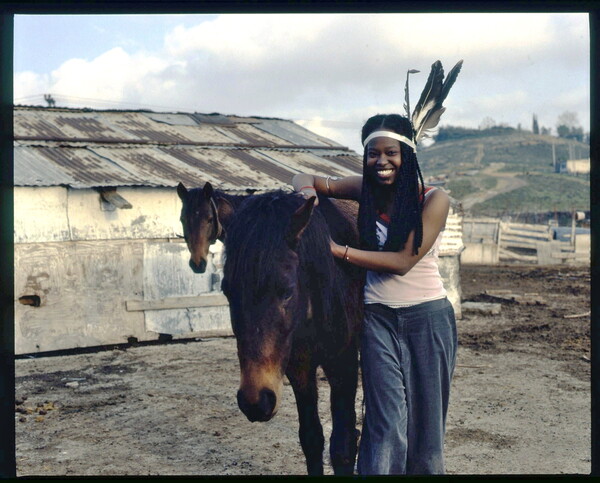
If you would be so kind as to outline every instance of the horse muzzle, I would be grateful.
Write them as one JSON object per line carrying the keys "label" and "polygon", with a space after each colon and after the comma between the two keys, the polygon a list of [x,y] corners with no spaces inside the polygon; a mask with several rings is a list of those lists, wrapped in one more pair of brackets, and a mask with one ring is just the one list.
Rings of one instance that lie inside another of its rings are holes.
{"label": "horse muzzle", "polygon": [[258,421],[265,422],[270,420],[277,413],[277,397],[274,391],[264,388],[259,391],[257,402],[250,403],[241,390],[238,391],[237,396],[238,405],[240,409],[246,416],[250,422],[254,422]]}
{"label": "horse muzzle", "polygon": [[207,261],[204,259],[200,259],[199,263],[197,263],[192,259],[190,259],[189,264],[190,267],[194,273],[201,274],[205,273],[207,265]]}

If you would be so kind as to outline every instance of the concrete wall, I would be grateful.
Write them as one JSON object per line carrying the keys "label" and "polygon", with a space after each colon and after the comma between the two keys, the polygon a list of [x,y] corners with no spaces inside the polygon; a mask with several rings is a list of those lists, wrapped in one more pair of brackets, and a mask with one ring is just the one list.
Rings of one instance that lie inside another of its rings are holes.
{"label": "concrete wall", "polygon": [[[162,333],[180,337],[231,332],[228,309],[221,297],[215,297],[214,273],[221,264],[210,262],[206,274],[194,274],[188,267],[189,254],[183,240],[174,237],[182,231],[179,221],[180,202],[174,189],[122,188],[117,192],[132,204],[132,208],[106,211],[98,192],[91,190],[73,190],[59,187],[45,188],[17,188],[15,193],[15,350],[17,354],[121,343],[132,337],[142,340],[154,340]],[[218,248],[211,251],[220,253]]]}
{"label": "concrete wall", "polygon": [[132,204],[132,209],[115,209],[102,202],[100,194],[92,189],[69,189],[61,187],[14,187],[14,244],[59,241],[175,238],[182,230],[179,222],[180,202],[174,188],[119,188],[116,192]]}
{"label": "concrete wall", "polygon": [[[211,246],[211,255],[205,275],[195,274],[188,267],[189,253],[183,240],[175,236],[182,231],[179,219],[181,204],[174,189],[120,188],[116,192],[132,205],[132,209],[116,209],[103,203],[98,192],[90,189],[75,190],[60,187],[36,188],[15,187],[15,352],[19,354],[124,343],[131,337],[144,341],[157,339],[161,333],[178,338],[232,334],[226,298],[219,292],[222,273],[222,243]],[[440,270],[458,319],[461,315],[460,299],[459,253],[462,249],[460,217],[452,213],[442,244]]]}
{"label": "concrete wall", "polygon": [[497,244],[493,243],[478,243],[464,242],[465,247],[460,256],[460,262],[464,264],[470,264],[493,265],[498,264],[499,260],[499,248]]}

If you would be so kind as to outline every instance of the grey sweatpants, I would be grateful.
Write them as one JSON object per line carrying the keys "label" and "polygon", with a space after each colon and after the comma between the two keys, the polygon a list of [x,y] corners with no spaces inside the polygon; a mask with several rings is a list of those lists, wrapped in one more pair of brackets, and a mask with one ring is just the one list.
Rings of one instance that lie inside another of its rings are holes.
{"label": "grey sweatpants", "polygon": [[445,470],[443,452],[445,426],[451,380],[456,361],[457,349],[457,333],[453,307],[445,298],[406,308],[392,308],[379,304],[366,304],[361,344],[361,361],[365,407],[365,416],[359,450],[358,473],[362,475],[377,474],[443,474]]}

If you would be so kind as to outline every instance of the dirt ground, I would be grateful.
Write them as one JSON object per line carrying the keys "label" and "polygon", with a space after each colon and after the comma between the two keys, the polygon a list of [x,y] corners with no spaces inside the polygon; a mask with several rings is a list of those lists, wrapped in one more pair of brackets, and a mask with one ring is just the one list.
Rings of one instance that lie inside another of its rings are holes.
{"label": "dirt ground", "polygon": [[[250,423],[238,409],[235,396],[239,378],[234,338],[215,338],[157,345],[140,345],[93,352],[46,357],[22,358],[16,361],[16,402],[15,406],[17,475],[278,475],[305,474],[304,460],[297,437],[297,417],[291,388],[286,386],[280,411],[270,423]],[[494,315],[465,310],[458,324],[460,346],[447,423],[446,462],[448,474],[587,474],[591,471],[590,437],[590,268],[521,266],[461,266],[463,301],[501,303],[501,313]],[[320,409],[326,435],[332,430],[328,410],[328,387],[324,376],[320,376]],[[362,395],[360,389],[356,404],[360,427]]]}

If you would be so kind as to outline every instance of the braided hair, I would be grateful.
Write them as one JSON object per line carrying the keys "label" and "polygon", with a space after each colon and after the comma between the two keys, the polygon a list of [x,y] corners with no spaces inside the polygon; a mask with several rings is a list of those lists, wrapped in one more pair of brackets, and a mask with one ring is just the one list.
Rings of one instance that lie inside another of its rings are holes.
{"label": "braided hair", "polygon": [[[415,231],[412,253],[416,254],[422,243],[423,233],[422,219],[423,201],[421,194],[424,184],[422,174],[413,149],[405,143],[400,142],[401,166],[394,182],[395,187],[391,220],[386,241],[383,251],[398,251],[403,249],[411,231]],[[358,227],[360,238],[361,248],[368,250],[378,250],[378,243],[376,235],[376,226],[377,212],[375,192],[378,188],[367,167],[367,148],[365,147],[363,157],[363,182],[358,217]],[[378,114],[368,119],[362,128],[361,141],[363,142],[372,132],[383,129],[395,132],[413,140],[413,130],[412,125],[408,118],[395,114]]]}

